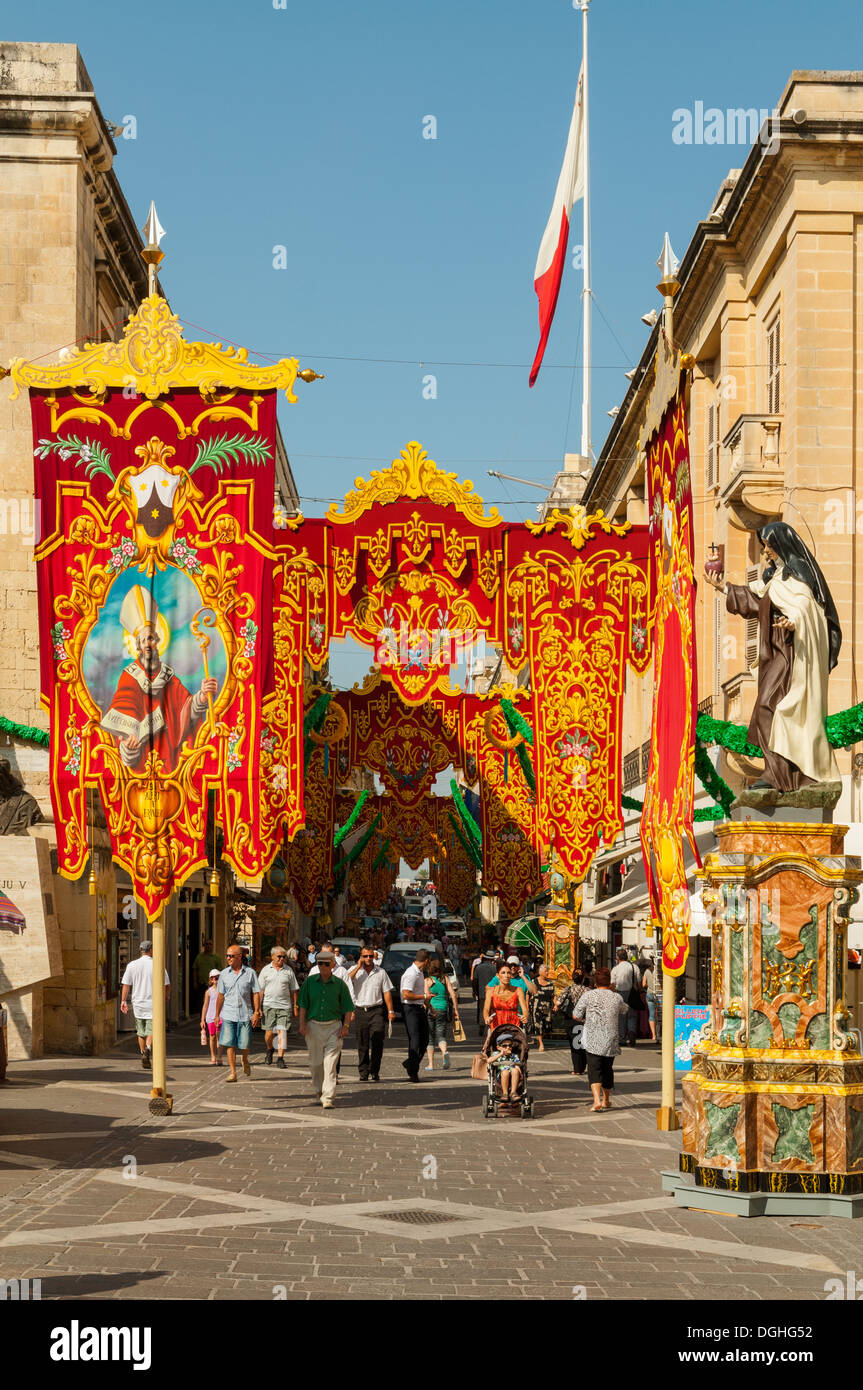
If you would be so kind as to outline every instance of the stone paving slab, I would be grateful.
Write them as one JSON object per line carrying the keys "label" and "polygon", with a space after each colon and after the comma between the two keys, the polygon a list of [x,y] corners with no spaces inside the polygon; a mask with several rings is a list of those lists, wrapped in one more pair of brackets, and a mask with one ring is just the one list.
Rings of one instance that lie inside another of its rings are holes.
{"label": "stone paving slab", "polygon": [[[226,1086],[223,1071],[203,1063],[193,1028],[169,1037],[174,1116],[155,1120],[146,1109],[151,1081],[135,1060],[134,1039],[124,1039],[107,1058],[51,1058],[10,1068],[10,1083],[0,1090],[0,1274],[42,1279],[42,1299],[271,1300],[278,1285],[288,1300],[470,1301],[501,1298],[571,1300],[582,1287],[588,1300],[823,1300],[825,1279],[863,1264],[863,1236],[837,1220],[748,1219],[682,1210],[662,1201],[659,1171],[676,1166],[680,1135],[656,1133],[660,1052],[648,1044],[618,1060],[614,1111],[592,1117],[586,1081],[570,1077],[568,1050],[554,1048],[531,1064],[530,1089],[536,1098],[536,1121],[482,1119],[482,1086],[468,1077],[474,1042],[452,1049],[453,1065],[412,1085],[403,1079],[404,1035],[400,1029],[387,1049],[380,1084],[359,1084],[351,1051],[345,1052],[334,1111],[322,1112],[311,1096],[301,1041],[291,1037],[288,1071],[266,1067],[258,1051],[251,1078]],[[420,1224],[388,1219],[394,1211],[449,1218]],[[138,1178],[123,1179],[129,1155],[136,1161]]]}

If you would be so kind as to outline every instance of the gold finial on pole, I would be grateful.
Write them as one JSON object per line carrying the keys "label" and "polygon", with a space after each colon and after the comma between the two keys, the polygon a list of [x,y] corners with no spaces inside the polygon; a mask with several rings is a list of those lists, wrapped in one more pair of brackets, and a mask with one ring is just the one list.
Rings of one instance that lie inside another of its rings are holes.
{"label": "gold finial on pole", "polygon": [[147,243],[141,252],[142,258],[148,266],[148,295],[156,295],[156,276],[157,270],[164,258],[164,254],[160,249],[160,242],[165,234],[165,230],[160,224],[153,200],[150,207],[146,223],[141,229]]}
{"label": "gold finial on pole", "polygon": [[298,378],[309,384],[315,380],[324,379],[324,375],[316,372],[312,369],[303,369],[297,373]]}
{"label": "gold finial on pole", "polygon": [[[196,612],[190,622],[190,629],[196,640],[201,650],[204,670],[204,679],[209,680],[209,668],[207,654],[211,639],[208,633],[202,630],[206,628],[213,628],[216,624],[216,615],[214,611],[206,606]],[[216,732],[212,696],[208,694],[207,699],[209,722],[211,736],[215,736]]]}

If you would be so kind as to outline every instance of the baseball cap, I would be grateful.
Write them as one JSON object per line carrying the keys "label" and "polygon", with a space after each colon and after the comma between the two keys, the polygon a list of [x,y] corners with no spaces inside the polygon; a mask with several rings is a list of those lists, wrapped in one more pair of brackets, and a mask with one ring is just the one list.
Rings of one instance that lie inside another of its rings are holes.
{"label": "baseball cap", "polygon": [[217,969],[212,969],[209,973],[209,978],[218,977],[221,972]]}
{"label": "baseball cap", "polygon": [[515,955],[510,955],[507,959],[506,964],[522,965],[520,959]]}

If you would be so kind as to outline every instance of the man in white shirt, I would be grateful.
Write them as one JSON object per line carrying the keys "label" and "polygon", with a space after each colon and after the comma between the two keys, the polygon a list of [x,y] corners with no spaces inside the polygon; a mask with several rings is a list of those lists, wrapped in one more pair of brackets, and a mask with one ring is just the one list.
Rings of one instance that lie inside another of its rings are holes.
{"label": "man in white shirt", "polygon": [[419,1082],[419,1065],[428,1045],[429,1033],[425,1001],[425,972],[430,954],[423,949],[416,953],[415,963],[408,966],[401,978],[400,991],[408,1042],[408,1056],[402,1063],[411,1082]]}
{"label": "man in white shirt", "polygon": [[[122,978],[121,1012],[127,1014],[130,992],[141,1058],[142,1068],[151,1069],[152,1060],[153,975],[152,941],[146,940],[140,943],[141,958],[129,962]],[[166,970],[165,975],[165,993],[166,1003],[170,996],[170,981]]]}
{"label": "man in white shirt", "polygon": [[630,992],[640,987],[641,977],[637,966],[629,961],[625,947],[620,946],[617,951],[617,963],[611,971],[611,986],[627,1005],[627,1014],[621,1013],[619,1019],[619,1038],[621,1045],[625,1045],[628,1039],[631,1046],[636,1046],[637,1016],[638,1010],[629,1003]]}
{"label": "man in white shirt", "polygon": [[284,947],[274,946],[271,951],[271,961],[263,968],[258,976],[259,984],[263,992],[262,1003],[266,1050],[266,1063],[272,1066],[274,1054],[274,1034],[278,1030],[278,1050],[277,1065],[284,1069],[286,1065],[284,1058],[288,1032],[291,1028],[299,985],[293,970],[288,963],[287,953]]}
{"label": "man in white shirt", "polygon": [[387,1023],[391,1024],[394,1018],[391,981],[385,971],[376,962],[373,946],[366,945],[361,948],[359,961],[349,972],[348,985],[356,1006],[355,1015],[357,1038],[359,1078],[361,1082],[378,1081],[384,1046]]}

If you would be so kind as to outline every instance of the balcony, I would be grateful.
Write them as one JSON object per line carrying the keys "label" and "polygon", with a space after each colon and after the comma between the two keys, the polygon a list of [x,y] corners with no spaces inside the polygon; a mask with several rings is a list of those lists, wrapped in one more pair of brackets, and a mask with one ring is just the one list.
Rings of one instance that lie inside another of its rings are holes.
{"label": "balcony", "polygon": [[623,787],[624,793],[629,793],[641,781],[640,770],[641,757],[640,749],[636,749],[624,756],[623,765]]}
{"label": "balcony", "polygon": [[728,507],[731,521],[738,529],[751,530],[760,527],[766,520],[779,516],[784,493],[784,467],[779,456],[781,417],[759,414],[740,414],[722,441],[723,470],[726,480],[720,491],[720,500]]}

